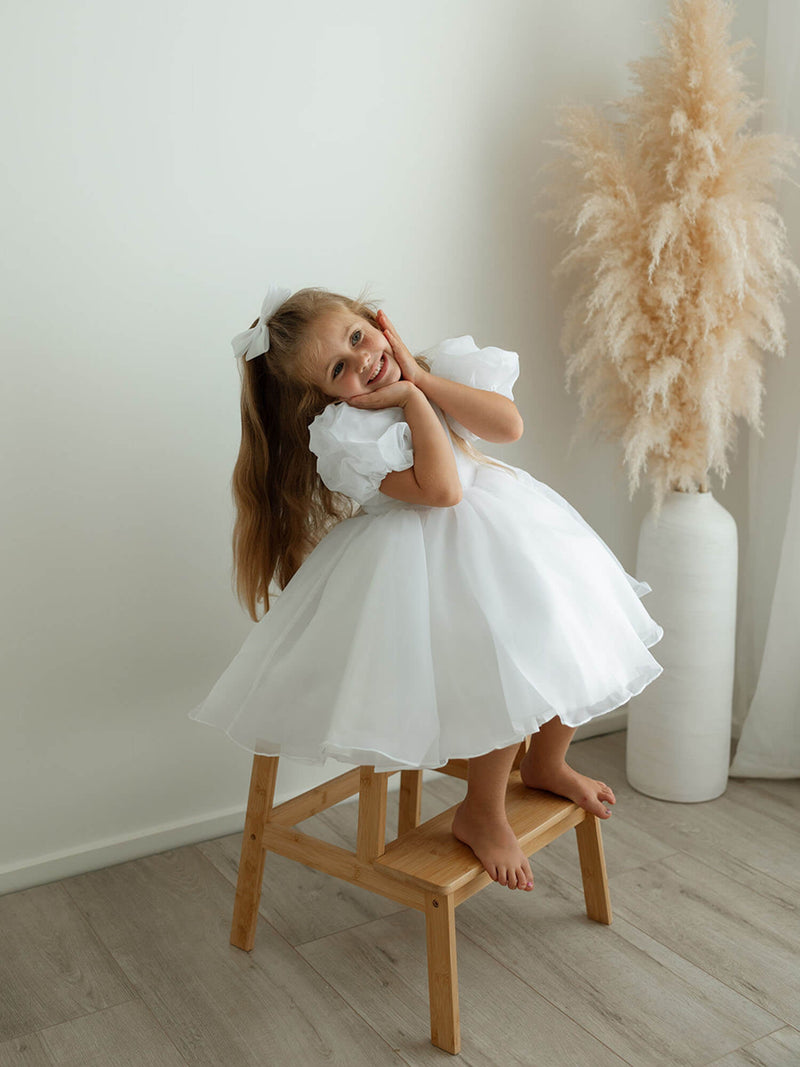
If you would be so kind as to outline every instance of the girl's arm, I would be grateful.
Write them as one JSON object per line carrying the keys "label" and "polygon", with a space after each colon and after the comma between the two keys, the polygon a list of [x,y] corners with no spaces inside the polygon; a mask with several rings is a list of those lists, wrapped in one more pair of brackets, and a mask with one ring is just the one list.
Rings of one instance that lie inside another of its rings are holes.
{"label": "girl's arm", "polygon": [[414,463],[412,467],[403,471],[388,473],[381,482],[380,491],[389,496],[410,503],[432,506],[447,507],[457,504],[462,499],[462,489],[451,444],[439,419],[424,394],[411,382],[403,380],[383,388],[351,398],[348,402],[355,407],[374,409],[398,406],[403,408],[405,419],[411,429]]}
{"label": "girl's arm", "polygon": [[521,437],[524,427],[523,421],[514,402],[501,394],[486,390],[481,390],[431,374],[417,364],[395,331],[390,321],[383,311],[378,311],[378,320],[403,370],[404,378],[412,382],[433,402],[469,430],[485,441],[500,443],[515,441]]}
{"label": "girl's arm", "polygon": [[479,389],[436,376],[420,368],[420,375],[415,380],[416,386],[433,402],[484,441],[499,443],[517,441],[521,436],[524,428],[522,419],[513,401],[498,393]]}

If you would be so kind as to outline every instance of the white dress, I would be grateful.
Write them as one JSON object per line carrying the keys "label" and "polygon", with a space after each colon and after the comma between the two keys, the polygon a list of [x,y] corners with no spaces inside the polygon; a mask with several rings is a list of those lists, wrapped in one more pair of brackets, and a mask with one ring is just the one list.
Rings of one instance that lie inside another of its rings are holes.
{"label": "white dress", "polygon": [[[320,764],[329,757],[351,764],[373,764],[378,771],[443,766],[450,758],[478,756],[521,740],[556,715],[571,727],[622,706],[664,670],[648,651],[664,634],[639,600],[652,588],[628,575],[608,546],[562,496],[518,467],[481,465],[453,448],[464,496],[454,507],[412,505],[381,494],[379,487],[386,474],[413,466],[412,434],[400,408],[366,411],[341,402],[329,405],[310,425],[310,444],[323,482],[361,503],[363,512],[338,524],[321,540],[251,632],[204,702],[188,713],[191,719],[217,726],[247,750]],[[426,353],[434,374],[510,397],[519,371],[517,353],[478,347],[467,335],[443,342]],[[438,416],[473,443],[478,438],[434,406]]]}

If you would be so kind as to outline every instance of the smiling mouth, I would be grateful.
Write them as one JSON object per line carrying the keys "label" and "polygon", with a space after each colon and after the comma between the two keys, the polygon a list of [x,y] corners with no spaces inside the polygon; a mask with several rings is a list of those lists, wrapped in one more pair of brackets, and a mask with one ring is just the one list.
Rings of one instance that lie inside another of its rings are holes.
{"label": "smiling mouth", "polygon": [[385,366],[386,359],[385,355],[382,355],[379,360],[372,374],[368,380],[368,384],[369,384],[378,378],[382,373]]}

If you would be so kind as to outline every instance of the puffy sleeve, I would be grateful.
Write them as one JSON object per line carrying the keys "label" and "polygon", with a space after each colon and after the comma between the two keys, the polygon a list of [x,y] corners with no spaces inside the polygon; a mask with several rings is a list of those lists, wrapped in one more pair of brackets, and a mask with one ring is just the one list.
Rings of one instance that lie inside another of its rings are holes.
{"label": "puffy sleeve", "polygon": [[[478,348],[471,336],[467,335],[446,340],[421,354],[428,360],[433,374],[482,390],[497,392],[513,400],[512,388],[519,375],[519,358],[517,353],[494,347]],[[459,423],[447,413],[446,420],[456,432],[469,441],[478,440],[478,436]]]}
{"label": "puffy sleeve", "polygon": [[317,470],[325,485],[331,490],[344,493],[362,505],[379,492],[381,482],[388,472],[409,469],[414,463],[411,431],[399,407],[372,410],[355,408],[343,402],[330,404],[311,423],[309,429],[309,448],[317,457]]}

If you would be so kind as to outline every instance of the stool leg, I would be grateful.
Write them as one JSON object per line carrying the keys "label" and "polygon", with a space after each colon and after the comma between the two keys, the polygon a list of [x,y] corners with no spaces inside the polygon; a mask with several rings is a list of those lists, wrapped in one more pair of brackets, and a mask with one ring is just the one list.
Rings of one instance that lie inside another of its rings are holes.
{"label": "stool leg", "polygon": [[384,854],[386,846],[386,820],[388,772],[375,773],[373,766],[361,766],[357,834],[357,855],[359,860],[371,861]]}
{"label": "stool leg", "polygon": [[431,1040],[434,1045],[452,1054],[456,1054],[461,1050],[456,949],[455,905],[453,896],[426,891],[425,898],[426,932],[431,1029]]}
{"label": "stool leg", "polygon": [[576,826],[576,832],[587,914],[590,919],[606,924],[612,924],[612,914],[600,825],[600,820],[588,812],[583,821]]}
{"label": "stool leg", "polygon": [[401,772],[401,782],[399,800],[398,831],[398,838],[406,832],[417,827],[420,822],[421,810],[422,770],[406,770]]}
{"label": "stool leg", "polygon": [[247,951],[253,950],[263,878],[266,849],[263,845],[263,828],[269,820],[272,809],[279,757],[254,755],[248,802],[240,859],[230,939],[230,944]]}

